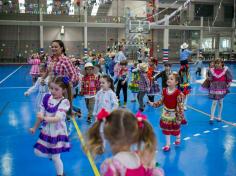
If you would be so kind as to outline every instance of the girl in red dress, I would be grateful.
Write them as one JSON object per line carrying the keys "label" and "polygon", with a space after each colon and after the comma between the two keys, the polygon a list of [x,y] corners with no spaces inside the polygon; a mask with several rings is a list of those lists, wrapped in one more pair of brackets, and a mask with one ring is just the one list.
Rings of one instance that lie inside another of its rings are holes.
{"label": "girl in red dress", "polygon": [[162,97],[159,101],[155,102],[149,102],[150,105],[154,107],[158,107],[162,105],[164,106],[163,109],[160,121],[160,126],[162,129],[163,134],[166,136],[166,145],[162,148],[164,152],[165,151],[169,151],[170,149],[170,135],[176,136],[175,146],[180,144],[180,127],[181,123],[185,125],[185,120],[183,111],[184,107],[184,96],[182,92],[177,88],[178,82],[178,75],[177,73],[173,73],[168,76],[168,78],[167,83],[168,87],[163,89],[162,93]]}

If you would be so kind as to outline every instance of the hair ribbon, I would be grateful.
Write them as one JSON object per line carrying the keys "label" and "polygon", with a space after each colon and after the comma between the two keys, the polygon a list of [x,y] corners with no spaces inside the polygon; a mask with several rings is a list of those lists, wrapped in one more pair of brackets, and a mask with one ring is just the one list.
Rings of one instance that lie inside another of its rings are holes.
{"label": "hair ribbon", "polygon": [[100,121],[105,120],[110,114],[108,111],[107,112],[105,108],[102,108],[98,114],[97,115],[97,120]]}
{"label": "hair ribbon", "polygon": [[62,80],[64,84],[68,85],[70,81],[69,77],[65,76],[64,76]]}
{"label": "hair ribbon", "polygon": [[139,110],[135,116],[137,118],[138,122],[138,124],[139,128],[143,128],[143,121],[147,119],[147,116],[143,114],[142,114]]}

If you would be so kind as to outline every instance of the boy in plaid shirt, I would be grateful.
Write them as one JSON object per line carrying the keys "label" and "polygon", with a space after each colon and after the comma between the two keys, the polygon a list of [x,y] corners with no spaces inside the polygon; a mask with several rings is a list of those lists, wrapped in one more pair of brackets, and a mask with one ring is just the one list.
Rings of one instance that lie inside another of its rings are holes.
{"label": "boy in plaid shirt", "polygon": [[80,94],[83,95],[84,95],[85,99],[86,106],[88,110],[87,122],[90,123],[92,122],[92,115],[94,107],[95,101],[95,96],[99,88],[99,80],[97,76],[94,72],[95,70],[94,65],[93,67],[92,63],[86,63],[84,69],[85,67],[85,71],[84,76],[82,79],[81,86],[81,90]]}
{"label": "boy in plaid shirt", "polygon": [[150,91],[150,82],[147,75],[148,67],[149,66],[145,63],[142,63],[138,65],[139,75],[140,73],[139,87],[139,91],[137,96],[139,104],[139,111],[143,112],[145,107],[143,100],[144,97],[146,93]]}

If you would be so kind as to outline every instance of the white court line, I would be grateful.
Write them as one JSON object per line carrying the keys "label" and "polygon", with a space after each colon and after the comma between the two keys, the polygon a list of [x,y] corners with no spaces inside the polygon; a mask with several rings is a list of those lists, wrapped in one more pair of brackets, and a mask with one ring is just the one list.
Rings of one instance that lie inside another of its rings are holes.
{"label": "white court line", "polygon": [[204,134],[211,132],[208,130],[207,130],[202,133],[206,133]]}
{"label": "white court line", "polygon": [[215,131],[219,129],[220,128],[212,128],[214,129],[211,129]]}
{"label": "white court line", "polygon": [[192,136],[196,137],[202,135],[198,133],[197,133]]}
{"label": "white court line", "polygon": [[224,128],[228,127],[228,125],[223,125],[225,126],[221,126]]}
{"label": "white court line", "polygon": [[0,90],[9,89],[28,89],[30,87],[0,87]]}
{"label": "white court line", "polygon": [[0,81],[0,85],[2,83],[6,80],[16,72],[24,65],[22,65],[19,67],[7,76],[3,79]]}
{"label": "white court line", "polygon": [[186,140],[185,141],[190,139],[190,137],[186,137],[182,140]]}

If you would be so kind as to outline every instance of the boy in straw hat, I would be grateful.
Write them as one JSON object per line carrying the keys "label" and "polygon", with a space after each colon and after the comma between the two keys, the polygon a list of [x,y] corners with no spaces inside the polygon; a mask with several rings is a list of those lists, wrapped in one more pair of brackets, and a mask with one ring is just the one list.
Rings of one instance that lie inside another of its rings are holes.
{"label": "boy in straw hat", "polygon": [[138,63],[138,68],[140,76],[139,85],[139,91],[137,96],[139,104],[139,111],[144,111],[145,106],[143,100],[144,97],[146,93],[150,91],[150,82],[147,75],[148,67],[149,66],[145,63],[140,63],[139,65]]}
{"label": "boy in straw hat", "polygon": [[84,67],[84,76],[82,79],[81,86],[81,90],[80,94],[83,95],[84,95],[85,99],[86,106],[88,110],[87,122],[90,123],[92,122],[92,115],[94,107],[95,101],[95,96],[99,88],[99,82],[98,78],[95,74],[95,69],[92,63],[86,63]]}

